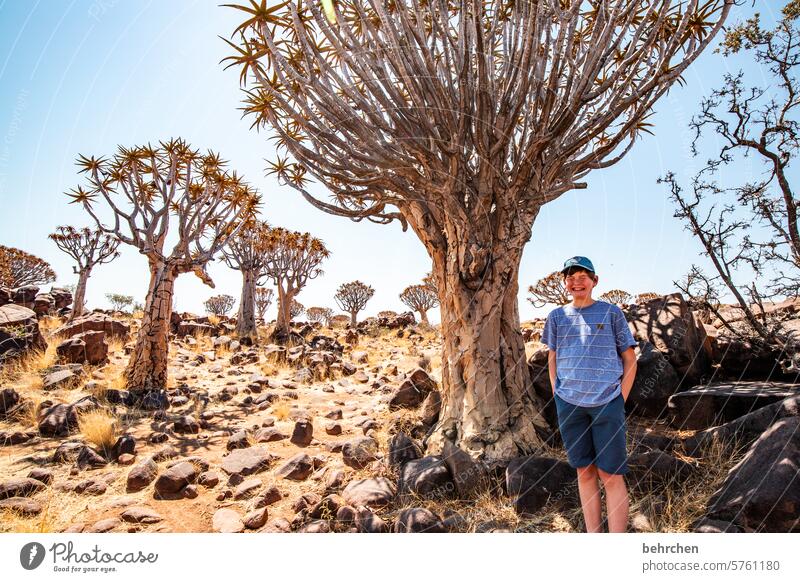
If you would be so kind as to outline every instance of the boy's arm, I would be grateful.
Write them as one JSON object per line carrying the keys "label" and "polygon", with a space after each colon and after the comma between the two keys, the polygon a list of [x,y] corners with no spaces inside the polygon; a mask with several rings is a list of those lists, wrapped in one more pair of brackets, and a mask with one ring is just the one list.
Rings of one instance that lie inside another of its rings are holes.
{"label": "boy's arm", "polygon": [[623,373],[621,383],[621,392],[624,400],[627,400],[629,394],[632,388],[636,376],[637,364],[635,351],[633,347],[630,347],[621,353],[623,368]]}
{"label": "boy's arm", "polygon": [[548,350],[548,368],[551,386],[552,391],[554,392],[556,383],[557,376],[556,361],[556,352],[553,350]]}

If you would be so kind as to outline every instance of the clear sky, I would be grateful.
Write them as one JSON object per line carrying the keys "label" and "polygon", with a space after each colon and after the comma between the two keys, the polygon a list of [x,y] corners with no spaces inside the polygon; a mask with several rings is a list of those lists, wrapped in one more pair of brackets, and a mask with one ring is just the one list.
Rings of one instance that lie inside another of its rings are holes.
{"label": "clear sky", "polygon": [[[218,64],[231,50],[218,36],[228,36],[241,21],[240,13],[213,1],[51,0],[0,0],[0,244],[22,248],[51,262],[58,275],[58,285],[75,283],[70,259],[45,237],[59,225],[89,226],[88,218],[77,205],[68,205],[65,191],[80,183],[74,163],[77,154],[112,155],[118,145],[133,145],[181,136],[196,148],[216,150],[264,194],[264,218],[274,225],[307,231],[324,240],[333,255],[324,265],[325,274],[308,285],[298,298],[303,304],[336,307],[332,298],[338,284],[358,278],[377,289],[364,314],[371,315],[383,309],[403,310],[397,295],[405,286],[419,282],[430,269],[430,260],[412,231],[403,233],[398,225],[383,226],[353,222],[315,210],[293,190],[265,176],[265,158],[273,159],[272,141],[250,129],[250,120],[241,118],[238,71]],[[591,175],[588,190],[569,192],[541,209],[523,259],[520,276],[520,308],[522,319],[545,315],[551,307],[535,310],[526,300],[526,287],[559,267],[570,256],[578,254],[592,258],[601,279],[595,295],[616,287],[635,293],[649,291],[670,292],[692,264],[710,265],[699,256],[701,248],[676,218],[666,189],[655,180],[671,169],[686,179],[713,150],[699,159],[690,157],[688,122],[697,111],[700,98],[719,85],[724,72],[745,67],[751,83],[766,83],[767,76],[745,58],[725,58],[708,50],[685,74],[686,87],[675,87],[656,107],[654,137],[645,134],[628,157],[614,167]],[[88,307],[107,307],[105,292],[129,294],[143,302],[148,282],[147,260],[131,248],[122,248],[122,257],[96,269],[89,283]],[[218,287],[214,292],[189,273],[180,277],[176,289],[177,309],[203,313],[202,302],[214,293],[240,294],[240,275],[219,262],[208,268]],[[735,8],[730,23],[760,11],[766,24],[774,21],[783,2],[758,0],[755,5]],[[746,160],[729,171],[730,180],[746,179],[761,170]]]}

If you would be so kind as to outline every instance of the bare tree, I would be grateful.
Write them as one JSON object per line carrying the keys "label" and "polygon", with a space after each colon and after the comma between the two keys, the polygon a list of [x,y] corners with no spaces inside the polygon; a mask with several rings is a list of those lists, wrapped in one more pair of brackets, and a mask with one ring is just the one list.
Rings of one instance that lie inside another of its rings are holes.
{"label": "bare tree", "polygon": [[241,271],[243,282],[235,332],[240,341],[244,343],[251,343],[257,338],[256,313],[256,287],[259,279],[262,275],[266,262],[265,250],[269,236],[270,227],[264,222],[258,221],[252,221],[239,231],[238,235],[228,240],[227,246],[223,248],[223,256],[226,263],[230,268]]}
{"label": "bare tree", "polygon": [[428,324],[427,310],[436,307],[439,303],[437,294],[427,285],[422,284],[420,285],[413,285],[406,288],[401,292],[400,297],[401,301],[411,309],[418,312],[422,323]]}
{"label": "bare tree", "polygon": [[374,288],[357,280],[340,285],[334,298],[338,306],[344,311],[350,314],[351,320],[350,322],[354,327],[357,323],[357,315],[359,311],[363,310],[369,300],[374,294]]}
{"label": "bare tree", "polygon": [[565,286],[563,278],[560,272],[556,271],[539,280],[535,285],[529,286],[528,291],[529,295],[528,300],[534,307],[539,308],[549,304],[561,306],[571,302]]}
{"label": "bare tree", "polygon": [[235,304],[235,297],[225,294],[210,296],[204,303],[204,307],[209,314],[219,317],[227,316]]}
{"label": "bare tree", "polygon": [[[244,109],[255,117],[254,126],[270,126],[287,155],[272,162],[272,170],[316,208],[354,220],[410,225],[431,257],[440,299],[444,340],[442,414],[427,444],[435,452],[447,438],[492,465],[536,449],[548,428],[530,384],[517,304],[519,262],[540,207],[571,190],[587,187],[583,180],[593,169],[606,168],[621,160],[648,126],[653,106],[720,30],[734,0],[620,0],[590,4],[557,0],[518,2],[507,0],[389,2],[342,0],[334,3],[335,24],[331,25],[316,2],[287,2],[266,10],[255,3],[237,6],[248,19],[235,29],[231,65],[241,66],[241,80],[248,83]],[[331,198],[318,199],[307,186],[311,177],[324,185]]]}
{"label": "bare tree", "polygon": [[600,295],[598,299],[620,306],[626,305],[632,302],[633,296],[629,293],[620,289],[613,289],[615,290],[610,290]]}
{"label": "bare tree", "polygon": [[[205,271],[205,266],[257,211],[259,196],[236,173],[225,171],[226,162],[213,152],[202,155],[182,140],[177,139],[151,146],[121,147],[110,159],[80,156],[77,163],[88,183],[86,188],[80,186],[69,194],[75,203],[81,204],[101,230],[138,249],[149,260],[150,282],[137,341],[125,372],[128,389],[138,397],[149,391],[165,389],[167,381],[168,337],[175,279],[182,273],[193,272],[212,288],[213,282]],[[105,224],[97,205],[111,211],[111,223]],[[168,239],[174,244],[171,251],[165,248]]]}
{"label": "bare tree", "polygon": [[76,229],[70,226],[60,226],[48,237],[65,253],[74,259],[77,264],[73,269],[75,274],[78,274],[78,281],[73,301],[73,307],[70,317],[70,321],[84,313],[86,286],[94,266],[109,262],[119,256],[118,248],[119,240],[115,237],[97,229],[92,230],[88,228]]}
{"label": "bare tree", "polygon": [[323,307],[309,307],[306,311],[306,315],[309,321],[319,323],[325,327],[330,327],[330,321],[334,314],[333,310],[331,308]]}
{"label": "bare tree", "polygon": [[19,249],[0,245],[0,286],[11,288],[15,288],[27,285],[39,285],[49,283],[55,280],[56,274],[46,261]]}
{"label": "bare tree", "polygon": [[289,337],[289,323],[292,319],[291,310],[295,296],[301,291],[308,281],[314,279],[323,272],[319,267],[322,261],[329,256],[329,252],[321,240],[313,237],[309,234],[290,231],[280,228],[272,228],[264,247],[265,266],[264,273],[270,279],[277,289],[278,303],[278,315],[272,337],[277,341],[286,341]]}
{"label": "bare tree", "polygon": [[266,311],[268,310],[272,303],[274,295],[274,291],[270,288],[258,287],[255,294],[256,310],[259,318],[263,321],[265,320]]}

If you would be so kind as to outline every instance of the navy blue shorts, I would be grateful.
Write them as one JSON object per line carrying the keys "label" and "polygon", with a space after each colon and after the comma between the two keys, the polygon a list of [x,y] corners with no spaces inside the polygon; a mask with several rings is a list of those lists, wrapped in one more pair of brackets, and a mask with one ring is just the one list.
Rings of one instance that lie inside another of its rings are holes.
{"label": "navy blue shorts", "polygon": [[585,467],[592,464],[609,474],[624,474],[628,472],[626,442],[626,432],[624,400],[620,393],[616,398],[603,405],[594,407],[577,406],[567,402],[555,394],[555,398],[560,432],[567,451],[569,463],[574,468]]}

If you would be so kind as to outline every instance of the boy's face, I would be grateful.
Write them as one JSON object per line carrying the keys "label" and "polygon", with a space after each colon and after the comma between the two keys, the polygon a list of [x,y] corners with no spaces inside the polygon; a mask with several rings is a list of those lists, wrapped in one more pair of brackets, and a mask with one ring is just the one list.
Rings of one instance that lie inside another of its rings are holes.
{"label": "boy's face", "polygon": [[574,300],[583,300],[591,297],[592,290],[596,285],[599,278],[595,275],[584,270],[568,271],[565,280],[566,292],[571,295]]}

